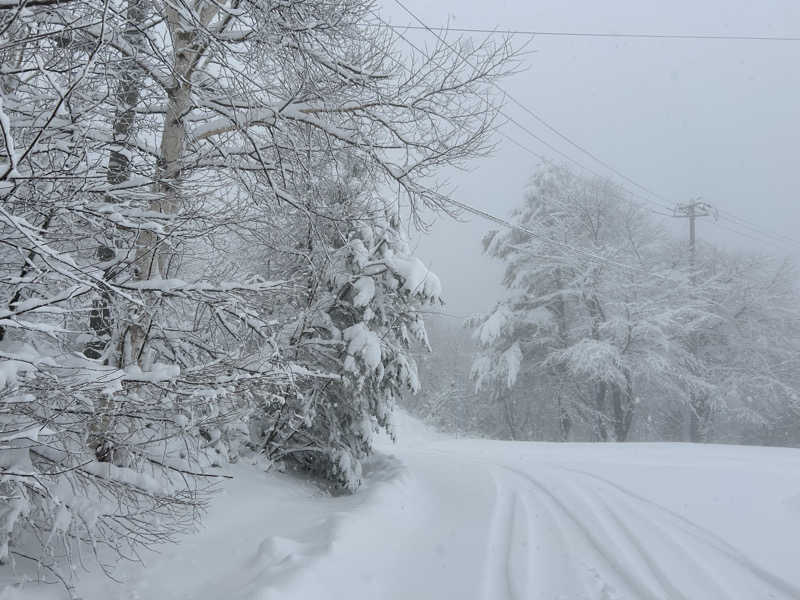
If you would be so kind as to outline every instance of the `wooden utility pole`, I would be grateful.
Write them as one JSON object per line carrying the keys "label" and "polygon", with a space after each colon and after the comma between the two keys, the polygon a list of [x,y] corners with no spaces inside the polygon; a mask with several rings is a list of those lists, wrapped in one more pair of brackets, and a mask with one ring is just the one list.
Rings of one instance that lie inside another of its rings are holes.
{"label": "wooden utility pole", "polygon": [[695,272],[696,256],[696,219],[702,217],[714,216],[716,213],[714,208],[708,203],[703,201],[699,198],[695,198],[690,202],[676,206],[672,217],[681,218],[687,218],[689,221],[689,263],[691,270],[692,285],[696,284]]}
{"label": "wooden utility pole", "polygon": [[[693,289],[696,285],[696,219],[702,217],[715,216],[715,209],[708,203],[704,202],[697,197],[690,202],[678,205],[672,215],[677,218],[687,218],[689,222],[689,253],[690,281]],[[704,442],[706,437],[706,428],[710,410],[705,394],[690,391],[690,397],[688,421],[688,437],[691,442]],[[697,352],[697,340],[690,336],[690,351],[694,356]]]}

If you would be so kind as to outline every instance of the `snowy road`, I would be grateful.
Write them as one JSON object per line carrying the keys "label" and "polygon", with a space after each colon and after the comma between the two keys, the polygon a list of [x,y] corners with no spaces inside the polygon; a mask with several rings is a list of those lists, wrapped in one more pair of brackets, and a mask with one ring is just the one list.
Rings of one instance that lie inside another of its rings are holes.
{"label": "snowy road", "polygon": [[544,466],[536,470],[536,476],[525,470],[495,463],[498,490],[493,528],[493,567],[489,572],[487,598],[530,599],[596,599],[631,598],[644,599],[739,598],[800,598],[800,588],[769,571],[716,534],[668,508],[597,475],[565,467]]}
{"label": "snowy road", "polygon": [[[369,552],[367,561],[355,569],[372,574],[384,585],[374,590],[381,598],[483,598],[487,600],[760,599],[800,599],[800,579],[795,571],[800,552],[800,512],[784,511],[785,521],[774,517],[780,513],[782,484],[800,494],[800,456],[795,455],[783,473],[772,459],[769,472],[754,463],[769,457],[771,450],[735,448],[698,448],[660,445],[615,447],[557,446],[464,441],[438,444],[434,449],[411,451],[404,454],[416,491],[408,499],[429,497],[415,504],[405,537],[389,536],[400,541],[392,549]],[[392,553],[411,555],[409,568],[394,573]],[[754,484],[760,497],[754,502],[748,487]],[[309,588],[297,598],[314,597]],[[783,504],[790,508],[792,496],[787,494]],[[774,460],[787,451],[772,451]],[[370,538],[375,529],[364,530]]]}
{"label": "snowy road", "polygon": [[170,549],[144,570],[131,569],[121,589],[91,577],[81,591],[86,599],[281,600],[410,600],[455,598],[489,600],[771,600],[800,599],[800,450],[660,444],[599,445],[510,443],[425,437],[412,432],[404,446],[388,450],[396,456],[374,460],[366,489],[355,497],[329,498],[310,485],[275,475],[248,476],[244,465],[235,472],[240,476],[217,501],[205,531]]}

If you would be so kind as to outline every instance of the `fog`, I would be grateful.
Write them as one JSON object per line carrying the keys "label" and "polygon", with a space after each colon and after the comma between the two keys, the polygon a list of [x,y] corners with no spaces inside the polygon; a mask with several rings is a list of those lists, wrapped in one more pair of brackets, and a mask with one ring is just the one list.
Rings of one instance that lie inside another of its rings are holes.
{"label": "fog", "polygon": [[[623,174],[662,197],[658,199],[639,190],[558,137],[509,101],[504,111],[564,153],[597,172],[623,183],[653,210],[667,212],[655,203],[673,205],[700,196],[724,215],[720,218],[698,220],[698,238],[726,246],[795,257],[800,256],[798,163],[800,87],[800,42],[784,41],[587,38],[544,36],[516,36],[513,41],[531,52],[524,59],[526,70],[501,82],[504,89],[562,133]],[[404,4],[429,26],[547,31],[790,36],[800,30],[800,4],[792,0],[760,2],[722,0],[661,2],[655,0],[595,2],[591,0],[537,3],[515,0],[488,3],[469,0],[408,1]],[[500,294],[501,266],[481,254],[480,238],[493,225],[466,214],[461,223],[441,217],[419,241],[418,254],[442,279],[448,312],[459,315],[486,311]],[[527,180],[539,161],[498,135],[495,154],[472,163],[468,172],[453,171],[448,176],[460,201],[504,217],[522,198]],[[566,160],[509,122],[502,131],[534,151],[560,163]],[[419,25],[394,2],[383,0],[383,13],[395,26]],[[685,220],[655,216],[678,235],[687,236]],[[415,30],[404,34],[417,45],[431,43],[431,33]]]}
{"label": "fog", "polygon": [[800,600],[800,267],[799,197],[800,7],[797,0],[634,1],[310,0],[0,0],[0,377],[0,600],[143,598],[207,600],[646,599]]}

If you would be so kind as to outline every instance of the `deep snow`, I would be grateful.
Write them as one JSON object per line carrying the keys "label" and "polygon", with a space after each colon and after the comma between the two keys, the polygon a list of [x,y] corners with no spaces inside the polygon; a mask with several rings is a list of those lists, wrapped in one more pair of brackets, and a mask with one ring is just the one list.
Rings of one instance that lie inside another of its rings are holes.
{"label": "deep snow", "polygon": [[[84,576],[77,590],[85,600],[281,600],[483,599],[487,600],[800,599],[800,450],[749,447],[664,444],[553,444],[451,439],[431,432],[412,419],[399,414],[400,446],[381,441],[381,452],[368,466],[365,488],[355,496],[329,497],[313,484],[277,473],[265,474],[246,464],[230,468],[234,477],[215,500],[202,532],[147,558],[147,566],[128,565],[118,571],[125,581],[121,586],[94,574]],[[0,600],[65,597],[59,588],[30,585],[0,592]]]}

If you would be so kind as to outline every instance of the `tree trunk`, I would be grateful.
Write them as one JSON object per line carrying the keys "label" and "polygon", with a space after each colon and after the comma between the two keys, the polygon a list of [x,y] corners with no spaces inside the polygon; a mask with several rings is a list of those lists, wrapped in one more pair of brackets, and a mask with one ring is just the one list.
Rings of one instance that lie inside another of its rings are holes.
{"label": "tree trunk", "polygon": [[614,386],[612,397],[612,405],[614,416],[614,428],[616,441],[623,442],[627,440],[632,422],[633,412],[633,396],[632,383],[630,375],[626,373],[625,378],[626,380],[624,389],[617,385]]}
{"label": "tree trunk", "polygon": [[[597,412],[596,421],[597,435],[601,441],[608,441],[608,432],[606,424],[607,413],[606,400],[608,389],[606,382],[601,381],[597,383],[597,388],[595,394],[595,408]],[[591,329],[592,339],[600,341],[600,324],[605,320],[601,305],[597,297],[593,296],[585,298],[585,303],[592,320]]]}
{"label": "tree trunk", "polygon": [[[141,94],[143,73],[133,60],[120,61],[118,69],[118,79],[115,94],[115,114],[112,127],[113,131],[113,140],[110,150],[107,171],[107,181],[110,186],[116,186],[129,180],[131,176],[130,158],[127,149],[130,139],[133,134],[136,117],[135,109]],[[121,357],[117,356],[112,360],[108,355],[108,346],[113,337],[112,302],[110,290],[101,284],[100,297],[94,301],[90,314],[89,324],[96,337],[85,346],[84,353],[88,358],[98,359],[106,355],[106,363],[113,362],[121,365]],[[146,16],[144,0],[128,0],[126,16],[126,26],[122,34],[123,39],[134,49],[143,48],[144,36],[141,28]],[[102,244],[97,251],[97,259],[102,262],[112,261],[116,256],[115,231],[111,231],[107,244]],[[103,280],[108,281],[113,278],[117,264],[104,271]],[[114,203],[116,199],[112,193],[108,193],[105,198],[105,202]]]}
{"label": "tree trunk", "polygon": [[689,431],[690,441],[694,443],[705,443],[708,439],[708,430],[710,418],[710,409],[705,395],[692,392],[689,409],[690,415]]}
{"label": "tree trunk", "polygon": [[515,423],[515,416],[511,405],[513,401],[506,396],[504,396],[501,400],[503,404],[506,423],[510,439],[514,441],[518,439]]}
{"label": "tree trunk", "polygon": [[[131,163],[128,151],[130,139],[135,135],[136,109],[141,93],[143,73],[133,60],[120,60],[118,67],[118,78],[114,95],[115,113],[112,125],[113,141],[110,149],[106,177],[109,186],[118,186],[131,178]],[[119,245],[119,230],[115,228],[108,233],[106,244],[101,244],[97,251],[97,259],[102,262],[115,262],[104,271],[99,296],[93,302],[89,317],[89,325],[95,337],[86,344],[83,352],[87,358],[96,359],[105,358],[104,363],[123,367],[123,358],[120,352],[112,354],[110,346],[115,338],[112,305],[113,300],[111,290],[106,283],[114,279],[119,262],[115,260]],[[114,449],[109,442],[109,432],[112,426],[112,414],[115,401],[111,395],[102,395],[96,404],[94,417],[89,426],[88,444],[99,461],[114,462],[116,458]],[[123,39],[134,49],[143,48],[144,36],[141,28],[146,16],[144,0],[128,0],[126,15],[126,26],[122,34]],[[116,204],[117,200],[113,193],[107,193],[104,201]]]}
{"label": "tree trunk", "polygon": [[595,407],[597,412],[596,421],[596,435],[600,441],[608,441],[608,432],[605,421],[606,402],[607,386],[605,382],[600,382],[595,393]]}
{"label": "tree trunk", "polygon": [[[566,313],[566,302],[562,293],[558,293],[552,307],[555,312],[560,348],[566,348],[568,344],[568,329]],[[572,425],[572,420],[568,410],[562,401],[562,392],[559,388],[557,402],[559,421],[559,430],[561,441],[568,441]],[[566,370],[563,365],[559,365],[557,369],[559,373],[560,380],[558,384],[560,388],[566,378]],[[562,289],[562,285],[560,271],[556,270],[556,281],[557,289]]]}
{"label": "tree trunk", "polygon": [[[159,198],[151,204],[151,210],[167,214],[176,214],[181,203],[182,160],[184,156],[187,130],[185,118],[192,106],[192,75],[206,49],[198,39],[197,30],[209,26],[220,6],[210,2],[196,2],[195,10],[199,23],[187,22],[180,11],[168,4],[165,10],[167,24],[173,46],[172,67],[172,86],[167,91],[167,104],[156,171],[156,189]],[[141,280],[169,278],[173,276],[177,264],[176,255],[177,249],[169,238],[161,238],[151,231],[143,231],[140,237],[136,254],[136,276]],[[144,315],[140,322],[131,328],[129,349],[132,359],[144,370],[148,370],[150,365],[146,349],[147,340],[151,326],[151,315]],[[156,308],[146,307],[148,311]]]}
{"label": "tree trunk", "polygon": [[559,392],[557,400],[558,413],[559,417],[559,426],[560,440],[563,442],[569,441],[569,437],[572,425],[572,421],[569,413],[563,403],[561,397],[561,393]]}

